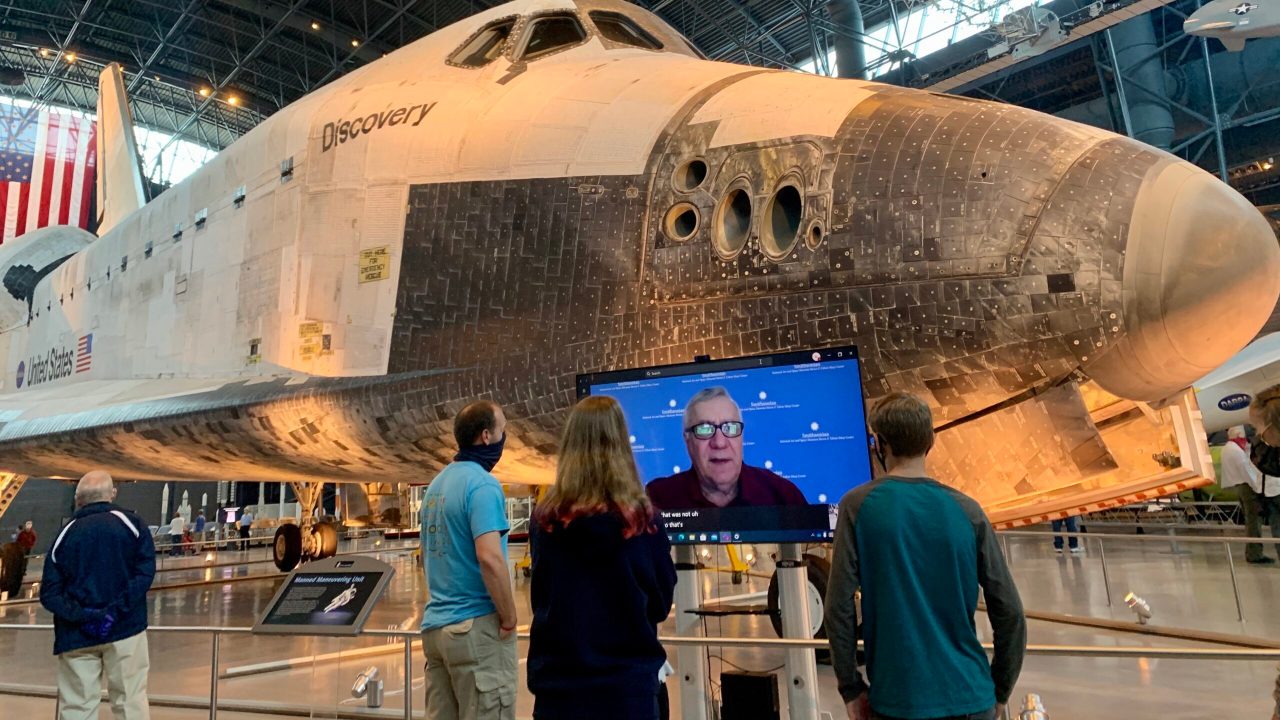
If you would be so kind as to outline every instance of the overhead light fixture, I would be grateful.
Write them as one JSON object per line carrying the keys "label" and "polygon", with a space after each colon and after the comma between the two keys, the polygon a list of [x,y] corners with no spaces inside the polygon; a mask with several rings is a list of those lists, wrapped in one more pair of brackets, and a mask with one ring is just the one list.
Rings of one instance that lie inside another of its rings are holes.
{"label": "overhead light fixture", "polygon": [[310,24],[311,29],[314,31],[318,31],[321,27],[319,23],[313,20]]}
{"label": "overhead light fixture", "polygon": [[50,49],[41,47],[39,50],[39,54],[43,57],[47,58],[50,54]]}
{"label": "overhead light fixture", "polygon": [[76,62],[78,56],[73,52],[68,52],[64,57],[67,63],[72,64]]}
{"label": "overhead light fixture", "polygon": [[352,39],[351,42],[352,47],[359,47],[360,43],[358,39]]}
{"label": "overhead light fixture", "polygon": [[154,75],[154,79],[158,82],[161,81],[161,76],[157,74],[158,75]]}
{"label": "overhead light fixture", "polygon": [[228,104],[235,106],[239,104],[239,98],[236,96],[230,96],[227,100]]}
{"label": "overhead light fixture", "polygon": [[203,97],[207,97],[211,94],[211,90],[206,87],[201,87],[199,90],[199,94]]}
{"label": "overhead light fixture", "polygon": [[1129,592],[1124,599],[1125,604],[1134,612],[1138,619],[1139,624],[1145,625],[1152,616],[1152,612],[1148,603],[1133,592]]}

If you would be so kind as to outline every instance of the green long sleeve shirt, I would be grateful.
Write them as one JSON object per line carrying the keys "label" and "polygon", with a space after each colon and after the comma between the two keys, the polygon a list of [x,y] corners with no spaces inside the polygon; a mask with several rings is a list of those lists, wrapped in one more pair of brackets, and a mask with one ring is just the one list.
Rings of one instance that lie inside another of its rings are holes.
{"label": "green long sleeve shirt", "polygon": [[[991,526],[980,506],[968,496],[931,479],[886,476],[851,491],[840,502],[831,573],[826,598],[826,623],[839,690],[847,702],[869,689],[857,668],[855,591],[861,589],[862,626],[871,706],[880,715],[909,719],[938,718],[981,712],[1009,699],[1020,671],[1026,646],[1026,624],[1020,599]],[[995,638],[995,653],[990,663],[977,637],[974,619],[981,587]]]}

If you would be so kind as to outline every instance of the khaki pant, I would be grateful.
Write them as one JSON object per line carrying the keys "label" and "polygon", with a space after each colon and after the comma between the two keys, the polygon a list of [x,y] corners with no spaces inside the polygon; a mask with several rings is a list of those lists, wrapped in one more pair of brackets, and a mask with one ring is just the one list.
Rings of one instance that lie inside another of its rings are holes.
{"label": "khaki pant", "polygon": [[101,694],[101,682],[105,670],[109,698],[115,720],[149,720],[147,685],[149,670],[149,659],[147,638],[144,632],[120,641],[62,653],[57,656],[58,664],[57,682],[59,697],[59,720],[97,720]]}
{"label": "khaki pant", "polygon": [[[1273,538],[1280,538],[1280,497],[1266,497],[1254,491],[1250,485],[1245,484],[1237,486],[1244,517],[1247,537],[1261,537],[1261,526],[1264,522],[1270,526],[1270,533]],[[1246,547],[1246,560],[1256,562],[1264,558],[1264,546],[1260,543],[1249,543]],[[1272,545],[1275,552],[1280,556],[1280,545]]]}
{"label": "khaki pant", "polygon": [[516,643],[514,634],[506,641],[499,639],[499,617],[496,613],[423,632],[423,646],[426,659],[426,720],[513,720],[517,679],[516,670]]}

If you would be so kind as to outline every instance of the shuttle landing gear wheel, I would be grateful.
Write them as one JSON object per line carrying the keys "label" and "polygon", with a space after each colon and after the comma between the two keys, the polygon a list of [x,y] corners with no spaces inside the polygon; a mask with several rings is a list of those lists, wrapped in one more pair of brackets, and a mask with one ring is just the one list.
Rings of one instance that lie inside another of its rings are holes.
{"label": "shuttle landing gear wheel", "polygon": [[[810,619],[810,634],[815,639],[823,639],[827,638],[824,623],[824,602],[830,570],[830,564],[826,559],[816,555],[806,554],[805,558],[808,584],[807,584]],[[779,602],[780,589],[776,571],[770,580],[767,595],[767,601],[771,623],[777,635],[783,638],[782,618]],[[817,650],[817,659],[821,662],[829,662],[829,650]]]}
{"label": "shuttle landing gear wheel", "polygon": [[273,542],[273,558],[276,565],[282,571],[289,572],[297,566],[302,557],[302,531],[300,527],[294,524],[284,524],[277,528]]}
{"label": "shuttle landing gear wheel", "polygon": [[0,547],[0,592],[7,592],[11,598],[16,597],[20,591],[26,567],[26,560],[25,553],[21,547],[15,543],[7,543]]}
{"label": "shuttle landing gear wheel", "polygon": [[336,526],[330,523],[317,523],[311,531],[315,536],[317,551],[316,559],[328,558],[336,555],[338,544],[338,530]]}

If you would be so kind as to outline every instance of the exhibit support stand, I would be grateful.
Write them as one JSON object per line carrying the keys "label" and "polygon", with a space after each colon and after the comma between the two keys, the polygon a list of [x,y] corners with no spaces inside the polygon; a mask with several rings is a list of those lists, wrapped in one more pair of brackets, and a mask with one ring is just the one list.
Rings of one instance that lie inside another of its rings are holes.
{"label": "exhibit support stand", "polygon": [[[674,595],[676,619],[676,635],[683,637],[699,637],[703,635],[701,617],[693,613],[701,607],[701,590],[698,559],[695,547],[691,545],[676,545],[676,562],[677,582]],[[708,698],[707,689],[708,667],[702,648],[694,646],[680,646],[676,652],[680,694],[680,717],[684,720],[706,720],[708,716]]]}
{"label": "exhibit support stand", "polygon": [[[779,591],[779,609],[781,613],[783,634],[785,638],[812,639],[811,626],[808,576],[802,546],[796,543],[780,544],[780,556],[776,569]],[[816,661],[815,650],[802,648],[786,650],[785,677],[790,720],[818,720]]]}

